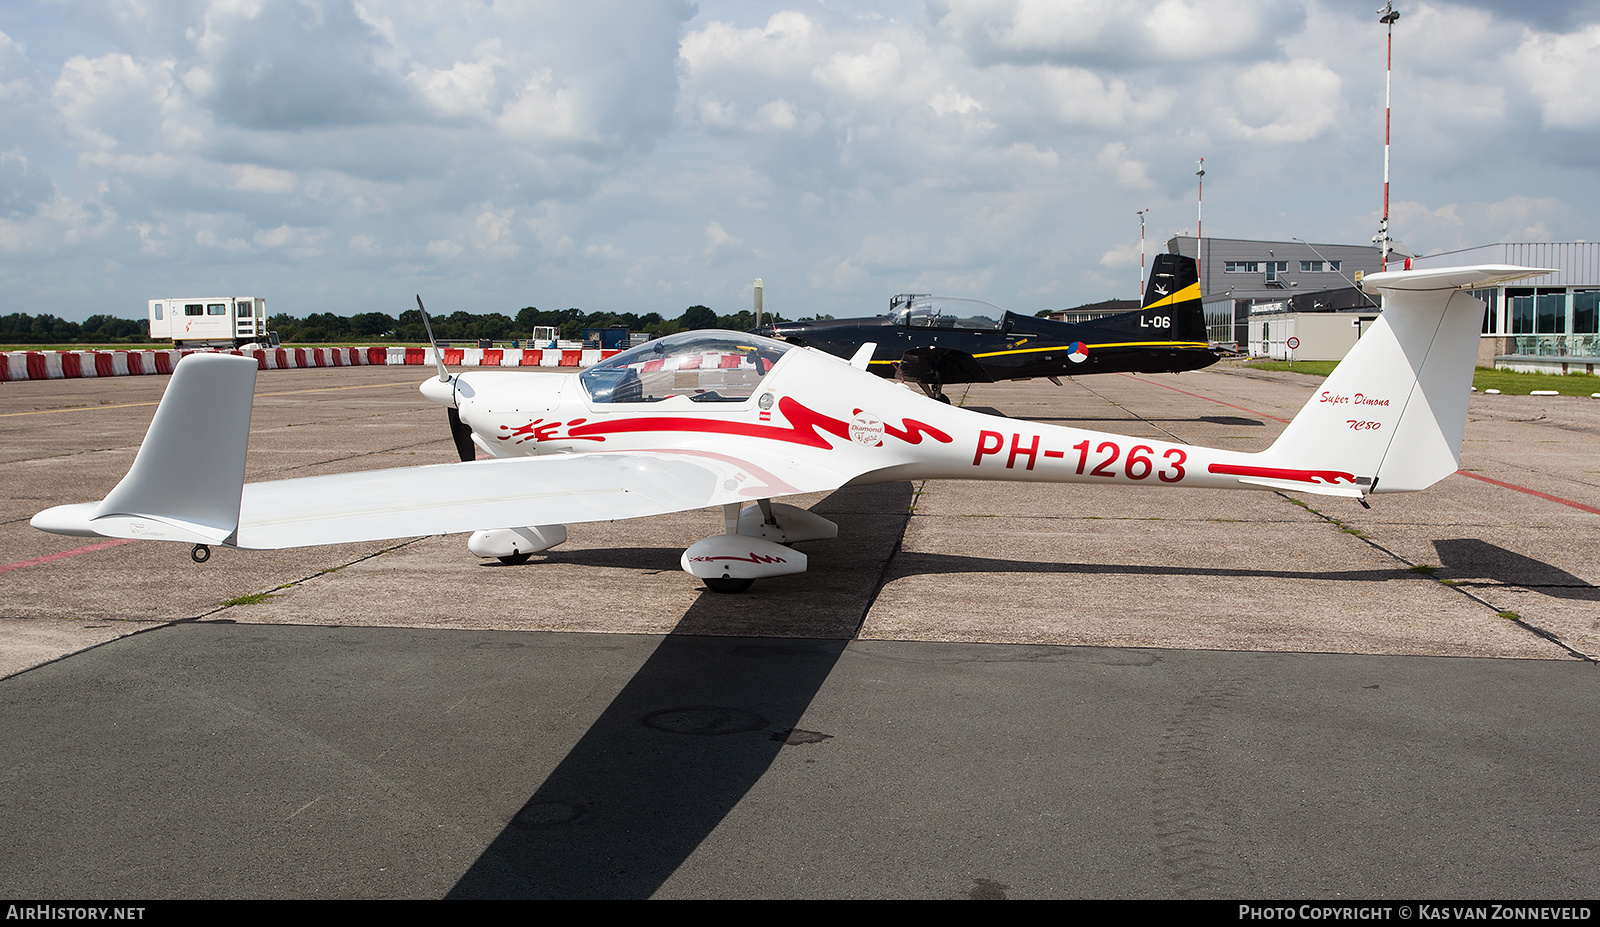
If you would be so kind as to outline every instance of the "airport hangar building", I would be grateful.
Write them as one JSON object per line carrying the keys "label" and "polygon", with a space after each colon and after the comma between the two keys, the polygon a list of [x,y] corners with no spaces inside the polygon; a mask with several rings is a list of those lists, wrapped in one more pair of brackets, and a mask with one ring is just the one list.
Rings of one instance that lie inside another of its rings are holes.
{"label": "airport hangar building", "polygon": [[[1180,236],[1168,241],[1168,251],[1193,257],[1202,249],[1199,272],[1211,341],[1235,345],[1252,356],[1304,360],[1341,359],[1377,314],[1377,305],[1354,285],[1358,273],[1377,273],[1382,265],[1378,247],[1208,238],[1200,249],[1196,238]],[[1477,264],[1507,264],[1555,269],[1551,274],[1473,292],[1486,303],[1478,366],[1557,373],[1594,373],[1600,366],[1600,242],[1557,242],[1553,243],[1498,243],[1411,259],[1414,268]],[[1391,253],[1391,268],[1409,255],[1399,244]]]}

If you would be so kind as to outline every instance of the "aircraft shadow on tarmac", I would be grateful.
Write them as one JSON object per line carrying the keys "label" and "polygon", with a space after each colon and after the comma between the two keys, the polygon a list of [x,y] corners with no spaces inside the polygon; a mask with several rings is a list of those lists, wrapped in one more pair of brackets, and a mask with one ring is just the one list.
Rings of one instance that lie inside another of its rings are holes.
{"label": "aircraft shadow on tarmac", "polygon": [[[640,898],[650,896],[674,873],[768,769],[782,749],[806,749],[829,735],[794,729],[864,617],[880,578],[872,575],[863,582],[864,595],[844,595],[853,629],[837,639],[783,639],[784,609],[755,596],[702,595],[525,804],[448,893],[450,898]],[[911,484],[840,489],[812,509],[840,521],[843,535],[848,520],[867,517],[892,529],[875,532],[860,552],[886,563],[900,543],[909,514]],[[734,605],[767,607],[770,638],[702,636],[694,632]],[[623,556],[656,555],[654,550],[635,550]]]}
{"label": "aircraft shadow on tarmac", "polygon": [[1547,563],[1474,538],[1434,540],[1443,570],[1463,584],[1471,585],[1476,580],[1486,580],[1492,584],[1521,587],[1556,598],[1584,601],[1600,601],[1600,589],[1579,577]]}
{"label": "aircraft shadow on tarmac", "polygon": [[[1314,571],[1091,563],[1043,563],[898,550],[907,521],[913,487],[903,483],[839,490],[814,507],[841,521],[841,542],[864,524],[890,524],[856,547],[861,556],[890,565],[883,576],[862,577],[863,590],[819,596],[812,590],[734,596],[702,595],[556,767],[447,894],[453,898],[641,898],[654,894],[762,777],[783,750],[804,750],[829,737],[827,732],[798,730],[797,725],[837,662],[884,579],[922,573],[1107,574],[1327,579],[1376,582],[1415,576],[1405,569]],[[847,615],[838,638],[790,638],[786,601],[836,599]],[[747,634],[735,637],[700,634],[731,608],[762,612]],[[576,562],[604,561],[638,566],[638,558],[666,557],[652,548],[568,554]]]}

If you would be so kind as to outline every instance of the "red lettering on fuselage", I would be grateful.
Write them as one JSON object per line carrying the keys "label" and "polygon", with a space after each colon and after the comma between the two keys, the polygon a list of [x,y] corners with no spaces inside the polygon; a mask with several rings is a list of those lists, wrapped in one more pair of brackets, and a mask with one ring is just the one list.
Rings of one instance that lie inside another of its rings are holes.
{"label": "red lettering on fuselage", "polygon": [[[1186,475],[1187,453],[1179,448],[1168,448],[1160,454],[1161,461],[1156,460],[1154,448],[1148,445],[1134,445],[1123,458],[1121,446],[1115,441],[1105,440],[1096,445],[1090,438],[1072,446],[1072,450],[1078,451],[1075,474],[1084,475],[1091,459],[1091,449],[1098,460],[1088,476],[1115,478],[1121,476],[1134,481],[1143,480],[1155,473],[1161,482],[1174,483],[1182,481]],[[1026,461],[1023,469],[1033,471],[1041,455],[1047,460],[1062,459],[1067,455],[1062,449],[1041,448],[1041,435],[1033,435],[1025,446],[1022,433],[1012,433],[1010,451],[1005,464],[1006,469],[1016,469],[1019,457]],[[981,466],[984,456],[998,456],[1005,447],[1005,438],[1001,432],[982,430],[979,434],[972,466]],[[1122,465],[1120,474],[1115,467],[1120,459]]]}
{"label": "red lettering on fuselage", "polygon": [[[791,397],[779,399],[778,408],[790,424],[786,427],[723,419],[711,419],[674,416],[657,416],[597,421],[568,429],[566,438],[605,441],[604,435],[657,432],[691,432],[738,435],[786,442],[829,450],[833,446],[822,434],[831,434],[850,443],[850,423],[812,410]],[[920,444],[924,435],[944,444],[954,440],[941,430],[913,419],[904,419],[902,428],[884,422],[885,433],[912,445]]]}
{"label": "red lettering on fuselage", "polygon": [[1009,458],[1007,464],[1008,469],[1013,468],[1019,454],[1027,456],[1026,470],[1033,470],[1036,460],[1040,441],[1039,435],[1034,435],[1031,445],[1025,449],[1020,446],[1021,434],[1014,434]]}
{"label": "red lettering on fuselage", "polygon": [[[973,462],[973,466],[978,466],[985,455],[998,454],[1004,446],[1004,438],[1000,433],[983,429],[979,434],[978,445]],[[992,445],[988,442],[993,441]]]}

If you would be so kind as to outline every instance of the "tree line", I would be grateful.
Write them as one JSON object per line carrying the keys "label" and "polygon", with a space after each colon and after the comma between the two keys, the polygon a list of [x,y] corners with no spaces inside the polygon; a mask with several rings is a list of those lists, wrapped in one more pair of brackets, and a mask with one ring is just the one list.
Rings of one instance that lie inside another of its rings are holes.
{"label": "tree line", "polygon": [[82,323],[70,322],[48,314],[35,317],[21,312],[0,316],[0,343],[14,344],[89,343],[144,343],[150,341],[147,320],[124,319],[106,315],[92,315]]}
{"label": "tree line", "polygon": [[[658,312],[639,315],[632,313],[585,312],[581,309],[545,310],[525,306],[514,317],[501,313],[476,314],[463,311],[430,317],[435,337],[442,341],[517,340],[530,338],[535,327],[555,327],[563,340],[578,340],[585,328],[622,328],[656,337],[682,331],[717,328],[745,331],[756,326],[751,310],[723,316],[706,306],[695,304],[675,319],[664,319]],[[303,318],[281,313],[269,317],[268,326],[284,343],[370,342],[425,343],[427,339],[421,312],[412,308],[396,316],[375,312],[343,316],[332,313],[312,313]],[[0,343],[15,344],[76,343],[148,343],[148,322],[95,314],[82,323],[68,322],[50,315],[34,317],[19,313],[0,317]],[[763,322],[784,321],[778,314],[763,313]]]}

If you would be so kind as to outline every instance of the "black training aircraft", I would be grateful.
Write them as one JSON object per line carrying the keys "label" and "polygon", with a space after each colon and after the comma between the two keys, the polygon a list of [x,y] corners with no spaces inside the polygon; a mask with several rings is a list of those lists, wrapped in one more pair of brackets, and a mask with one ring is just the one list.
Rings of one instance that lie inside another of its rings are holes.
{"label": "black training aircraft", "polygon": [[882,376],[916,382],[931,397],[945,401],[943,385],[1045,377],[1059,384],[1058,377],[1111,372],[1173,372],[1199,369],[1214,364],[1221,354],[1208,344],[1195,260],[1174,254],[1156,255],[1141,309],[1081,323],[1068,323],[1016,314],[981,301],[914,295],[894,297],[888,315],[860,319],[782,322],[757,328],[754,332],[850,359],[864,342],[877,343],[868,369]]}

